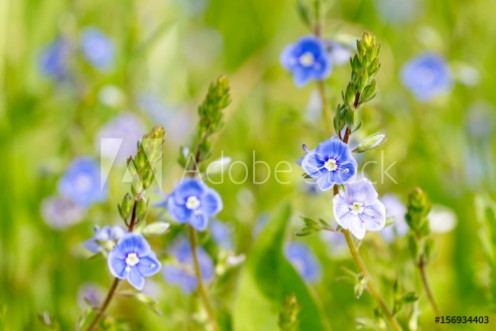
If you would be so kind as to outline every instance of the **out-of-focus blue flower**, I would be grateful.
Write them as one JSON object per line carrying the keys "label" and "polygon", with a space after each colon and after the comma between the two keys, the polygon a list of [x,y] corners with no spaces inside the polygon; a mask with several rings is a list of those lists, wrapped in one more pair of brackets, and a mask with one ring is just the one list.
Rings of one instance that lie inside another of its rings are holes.
{"label": "out-of-focus blue flower", "polygon": [[405,219],[406,209],[405,205],[393,194],[387,194],[380,198],[386,209],[386,213],[388,217],[392,217],[395,219],[394,223],[390,226],[384,228],[381,233],[386,242],[390,242],[394,240],[396,236],[403,236],[407,233],[409,228],[407,223]]}
{"label": "out-of-focus blue flower", "polygon": [[81,38],[81,48],[84,56],[92,65],[101,70],[106,70],[113,66],[114,62],[114,42],[98,29],[94,27],[86,27],[83,31]]}
{"label": "out-of-focus blue flower", "polygon": [[120,164],[124,164],[129,157],[135,155],[137,151],[137,142],[140,140],[144,133],[144,126],[140,118],[130,113],[126,113],[117,116],[100,129],[97,138],[96,144],[101,156],[112,159],[115,158],[115,161]]}
{"label": "out-of-focus blue flower", "polygon": [[333,187],[334,184],[343,184],[352,178],[356,172],[357,164],[348,146],[336,137],[334,137],[320,143],[316,149],[308,151],[301,161],[301,166],[310,177],[317,179],[317,183],[321,190],[327,190]]}
{"label": "out-of-focus blue flower", "polygon": [[70,48],[69,44],[66,40],[62,38],[58,38],[50,44],[43,49],[40,55],[39,60],[39,67],[42,73],[47,76],[56,79],[62,79],[66,77],[68,69],[68,63]]}
{"label": "out-of-focus blue flower", "polygon": [[181,181],[167,199],[167,208],[172,217],[179,223],[187,223],[196,229],[202,231],[206,229],[209,217],[215,216],[222,208],[222,202],[221,198],[217,192],[210,188],[200,180],[188,178]]}
{"label": "out-of-focus blue flower", "polygon": [[71,200],[79,206],[82,207],[88,207],[95,203],[103,201],[107,198],[107,187],[101,184],[99,166],[93,159],[86,157],[82,157],[74,160],[61,178],[58,183],[58,190],[61,195]]}
{"label": "out-of-focus blue flower", "polygon": [[85,213],[83,209],[75,204],[73,201],[66,198],[55,196],[46,198],[41,205],[41,213],[43,218],[47,224],[51,227],[55,229],[61,230],[76,224],[82,221],[84,217]]}
{"label": "out-of-focus blue flower", "polygon": [[333,209],[336,222],[343,228],[349,230],[357,239],[363,239],[365,235],[366,231],[379,231],[384,229],[386,217],[385,208],[382,202],[378,199],[378,195],[370,181],[366,179],[363,179],[345,184],[345,190],[341,192],[333,198]]}
{"label": "out-of-focus blue flower", "polygon": [[328,251],[329,255],[333,257],[337,257],[343,255],[348,250],[345,238],[343,234],[339,232],[327,231],[320,231],[320,236],[325,243],[326,243],[328,247]]}
{"label": "out-of-focus blue flower", "polygon": [[322,41],[314,36],[305,36],[297,41],[297,42],[286,47],[283,51],[280,58],[281,63],[288,71],[292,72],[296,86],[301,87],[308,83],[311,80],[322,80],[326,78],[330,75],[332,68],[331,58]]}
{"label": "out-of-focus blue flower", "polygon": [[104,293],[102,288],[95,284],[91,283],[86,283],[88,284],[84,284],[79,288],[77,298],[78,296],[78,303],[81,308],[86,308],[88,304],[91,307],[99,307],[103,301],[104,297]]}
{"label": "out-of-focus blue flower", "polygon": [[[197,281],[194,269],[192,252],[189,243],[185,240],[180,240],[172,246],[171,253],[176,259],[179,265],[168,265],[164,266],[162,273],[166,282],[180,287],[184,293],[190,293],[196,290],[197,286]],[[214,278],[214,266],[212,260],[202,247],[197,247],[196,251],[197,255],[203,282],[208,283]]]}
{"label": "out-of-focus blue flower", "polygon": [[115,243],[126,234],[126,230],[122,226],[118,225],[112,226],[104,226],[103,228],[95,227],[95,233],[93,237],[85,241],[82,245],[88,250],[93,253],[97,253],[104,249],[108,247],[112,248]]}
{"label": "out-of-focus blue flower", "polygon": [[411,91],[419,101],[427,101],[449,90],[452,85],[452,74],[445,60],[439,55],[432,53],[423,53],[405,64],[401,72],[401,78],[404,86],[411,90]]}
{"label": "out-of-focus blue flower", "polygon": [[143,236],[132,233],[128,233],[121,238],[109,254],[108,259],[108,265],[112,275],[120,279],[126,279],[132,286],[141,291],[145,284],[145,277],[149,277],[159,272],[161,265],[156,256]]}
{"label": "out-of-focus blue flower", "polygon": [[326,46],[329,50],[329,53],[333,64],[338,65],[348,64],[353,53],[351,49],[347,47],[346,47],[340,43],[333,40],[326,40],[325,42]]}
{"label": "out-of-focus blue flower", "polygon": [[210,229],[213,240],[221,247],[226,250],[234,250],[234,243],[232,237],[233,232],[231,228],[226,224],[216,219],[212,219],[210,222]]}
{"label": "out-of-focus blue flower", "polygon": [[374,3],[379,15],[384,20],[391,23],[396,23],[409,22],[413,21],[418,17],[421,10],[421,1],[415,0],[375,0]]}
{"label": "out-of-focus blue flower", "polygon": [[321,267],[316,257],[309,248],[308,246],[301,242],[291,242],[286,246],[285,251],[285,256],[291,263],[305,281],[311,283],[318,281],[320,277],[322,272]]}
{"label": "out-of-focus blue flower", "polygon": [[253,229],[253,237],[257,237],[263,230],[266,226],[270,220],[270,215],[268,212],[264,212],[259,215],[259,216]]}

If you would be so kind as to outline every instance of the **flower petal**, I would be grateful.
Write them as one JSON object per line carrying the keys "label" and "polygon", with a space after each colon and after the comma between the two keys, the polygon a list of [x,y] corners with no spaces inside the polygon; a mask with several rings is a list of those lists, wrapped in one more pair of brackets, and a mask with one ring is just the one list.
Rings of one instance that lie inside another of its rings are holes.
{"label": "flower petal", "polygon": [[332,158],[337,160],[343,162],[342,155],[347,153],[348,146],[344,143],[337,137],[333,137],[324,141],[319,144],[315,151],[320,157],[321,159],[326,160]]}
{"label": "flower petal", "polygon": [[140,257],[140,260],[137,266],[140,272],[143,276],[147,277],[151,276],[155,274],[160,270],[161,266],[160,262],[159,262],[154,255],[150,255],[144,257]]}
{"label": "flower petal", "polygon": [[135,253],[139,256],[144,256],[148,255],[151,249],[148,243],[142,235],[132,233],[128,233],[118,241],[118,242],[114,247],[111,253],[115,254],[118,258],[125,259],[128,253]]}
{"label": "flower petal", "polygon": [[301,166],[308,175],[314,178],[319,177],[326,173],[328,173],[328,170],[324,168],[324,162],[315,151],[309,151],[303,158],[301,164]]}
{"label": "flower petal", "polygon": [[102,249],[101,247],[94,238],[91,238],[82,243],[82,246],[92,253],[97,253]]}
{"label": "flower petal", "polygon": [[174,201],[178,204],[185,204],[186,199],[192,195],[196,196],[200,196],[205,192],[206,186],[201,180],[188,178],[183,180],[177,185],[172,194]]}
{"label": "flower petal", "polygon": [[349,230],[357,239],[361,239],[360,240],[364,238],[366,232],[366,228],[363,222],[357,217],[353,217],[350,222],[350,226]]}
{"label": "flower petal", "polygon": [[297,87],[302,87],[308,83],[310,81],[311,77],[311,71],[298,68],[296,68],[293,73],[293,78],[294,82]]}
{"label": "flower petal", "polygon": [[321,190],[325,191],[331,189],[335,183],[333,180],[333,176],[334,177],[332,172],[328,172],[324,174],[319,178],[318,177],[317,183]]}
{"label": "flower petal", "polygon": [[112,275],[118,278],[123,279],[126,277],[126,269],[127,265],[124,259],[117,256],[116,255],[114,251],[110,251],[107,262],[109,268]]}
{"label": "flower petal", "polygon": [[339,165],[338,169],[333,173],[335,173],[335,177],[334,181],[338,184],[343,184],[347,182],[354,176],[356,172],[357,164],[355,160],[351,159],[347,162]]}
{"label": "flower petal", "polygon": [[189,209],[183,204],[177,204],[175,200],[171,197],[170,196],[167,202],[167,208],[169,212],[173,219],[180,223],[184,223],[188,221],[191,217],[193,215],[193,211]]}
{"label": "flower petal", "polygon": [[222,210],[223,205],[222,204],[222,200],[220,196],[216,191],[212,189],[208,189],[206,194],[202,197],[201,202],[201,208],[204,212],[205,214],[209,216],[213,216],[215,215]]}
{"label": "flower petal", "polygon": [[193,217],[189,220],[189,224],[194,228],[200,231],[202,231],[206,229],[208,224],[208,218],[205,214],[201,213],[191,216]]}
{"label": "flower petal", "polygon": [[368,202],[370,203],[375,201],[378,197],[377,193],[371,182],[367,179],[362,179],[352,182],[348,183],[346,186],[346,195],[350,203],[356,202],[360,202],[364,203]]}
{"label": "flower petal", "polygon": [[135,266],[130,268],[129,272],[127,272],[127,279],[130,284],[138,290],[140,291],[144,288],[145,280],[145,279],[138,269],[139,268]]}
{"label": "flower petal", "polygon": [[385,225],[386,219],[385,212],[385,208],[383,204],[377,199],[375,202],[369,205],[365,206],[364,210],[361,216],[365,226],[368,231],[379,231],[383,229]]}

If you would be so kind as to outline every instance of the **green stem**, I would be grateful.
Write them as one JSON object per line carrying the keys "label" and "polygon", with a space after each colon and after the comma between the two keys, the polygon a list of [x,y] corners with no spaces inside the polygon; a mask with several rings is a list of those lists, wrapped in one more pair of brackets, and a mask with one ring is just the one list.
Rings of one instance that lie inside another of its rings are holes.
{"label": "green stem", "polygon": [[427,276],[424,259],[423,255],[422,255],[419,260],[417,266],[419,270],[421,277],[422,282],[425,292],[430,303],[436,316],[440,316],[441,314],[437,305],[430,287],[429,282]]}
{"label": "green stem", "polygon": [[361,258],[348,230],[342,230],[353,259],[355,263],[361,272],[364,276],[366,281],[368,292],[372,295],[379,305],[390,325],[394,331],[401,331],[402,329],[395,317],[387,306],[386,302],[378,290],[371,277],[366,267]]}
{"label": "green stem", "polygon": [[120,284],[120,279],[114,277],[114,281],[110,289],[102,306],[98,309],[98,313],[97,314],[88,328],[87,331],[93,331],[102,318],[106,310],[115,294],[119,284]]}
{"label": "green stem", "polygon": [[194,268],[198,286],[198,292],[202,300],[208,316],[210,323],[212,326],[214,331],[220,330],[218,326],[214,311],[211,304],[206,291],[203,281],[200,267],[197,252],[197,239],[196,230],[188,224],[189,239],[191,247],[193,259]]}

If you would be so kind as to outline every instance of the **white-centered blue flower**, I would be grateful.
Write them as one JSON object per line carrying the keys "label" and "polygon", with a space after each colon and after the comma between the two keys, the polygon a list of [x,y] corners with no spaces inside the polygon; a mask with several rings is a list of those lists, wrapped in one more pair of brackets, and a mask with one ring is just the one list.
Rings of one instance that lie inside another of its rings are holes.
{"label": "white-centered blue flower", "polygon": [[167,199],[167,208],[172,217],[179,223],[187,223],[196,229],[201,231],[205,230],[208,224],[208,218],[214,216],[223,209],[221,198],[217,192],[210,188],[200,180],[196,179],[188,178],[181,181]]}
{"label": "white-centered blue flower", "polygon": [[401,78],[404,86],[408,88],[415,96],[419,101],[427,101],[447,91],[449,91],[452,85],[452,74],[444,58],[437,54],[431,53],[423,53],[406,63],[401,72]]}
{"label": "white-centered blue flower", "polygon": [[310,177],[315,178],[320,189],[325,191],[332,188],[334,184],[343,184],[350,180],[356,173],[357,164],[352,155],[350,148],[337,137],[333,137],[319,144],[315,150],[308,151],[301,161],[301,166]]}
{"label": "white-centered blue flower", "polygon": [[138,290],[142,290],[145,284],[145,277],[149,277],[159,272],[161,265],[155,254],[151,249],[148,243],[142,235],[132,233],[128,233],[120,239],[109,254],[108,259],[108,265],[112,275],[120,279],[126,279],[134,287]]}
{"label": "white-centered blue flower", "polygon": [[101,185],[99,164],[92,159],[87,157],[81,157],[74,160],[60,179],[58,183],[58,191],[62,196],[71,200],[80,207],[88,207],[95,203],[103,201],[107,198],[108,193],[106,185]]}
{"label": "white-centered blue flower", "polygon": [[326,50],[324,43],[320,39],[313,36],[304,36],[296,42],[286,47],[281,54],[280,59],[282,66],[292,73],[296,86],[301,87],[308,83],[311,80],[322,80],[326,78],[330,75],[332,68],[332,61],[330,55]]}
{"label": "white-centered blue flower", "polygon": [[343,229],[348,229],[357,239],[363,239],[365,235],[366,231],[380,231],[385,227],[386,215],[384,204],[378,198],[378,194],[369,180],[365,179],[347,183],[344,191],[342,191],[333,198],[333,209],[335,220]]}

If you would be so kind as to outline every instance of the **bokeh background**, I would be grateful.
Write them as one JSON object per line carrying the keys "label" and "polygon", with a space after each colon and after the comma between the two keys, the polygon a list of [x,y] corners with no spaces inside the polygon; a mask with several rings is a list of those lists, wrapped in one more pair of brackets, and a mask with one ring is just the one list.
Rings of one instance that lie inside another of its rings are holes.
{"label": "bokeh background", "polygon": [[[224,199],[224,209],[218,218],[231,229],[234,254],[244,254],[249,259],[264,220],[269,222],[284,201],[293,205],[286,241],[306,242],[322,267],[318,280],[308,284],[333,330],[353,330],[356,318],[373,318],[374,301],[366,294],[358,301],[342,267],[355,268],[339,237],[317,234],[302,239],[289,235],[301,226],[300,215],[333,220],[329,195],[316,193],[305,183],[295,162],[302,156],[301,143],[313,147],[326,137],[321,121],[314,83],[298,89],[279,62],[280,51],[288,44],[310,33],[300,19],[294,1],[224,0],[96,1],[4,1],[0,2],[0,141],[1,146],[0,321],[1,330],[43,330],[39,314],[64,330],[72,330],[85,304],[81,297],[88,287],[106,289],[112,281],[103,258],[88,259],[80,244],[92,235],[94,225],[115,224],[119,219],[116,206],[129,184],[121,182],[124,166],[115,165],[109,177],[109,197],[80,214],[49,203],[57,193],[57,182],[73,159],[79,156],[99,157],[98,140],[110,130],[124,126],[124,135],[132,141],[158,123],[166,128],[166,143],[161,186],[168,193],[182,175],[177,160],[180,145],[190,145],[197,119],[196,110],[212,80],[223,72],[230,78],[233,103],[226,110],[226,125],[215,141],[213,160],[224,156],[248,164],[247,181],[239,185],[245,174],[242,166],[236,166],[221,184],[212,184]],[[382,44],[378,97],[360,113],[365,123],[356,140],[381,130],[389,138],[383,146],[360,157],[359,163],[379,161],[367,167],[367,174],[381,195],[393,194],[402,202],[414,186],[422,186],[438,209],[431,217],[437,254],[427,270],[439,305],[444,315],[490,315],[490,325],[450,325],[449,330],[495,330],[496,320],[491,295],[493,289],[492,259],[496,242],[491,240],[496,176],[494,169],[496,84],[494,3],[488,0],[460,1],[367,0],[359,1],[334,1],[325,19],[324,37],[350,43],[365,30],[372,31]],[[196,298],[165,282],[160,274],[149,281],[148,294],[157,300],[162,316],[130,298],[118,297],[109,310],[115,320],[128,321],[112,328],[120,330],[203,330],[201,308]],[[390,301],[392,280],[399,278],[405,290],[419,290],[420,328],[415,328],[406,309],[400,316],[401,323],[411,329],[433,330],[433,318],[402,235],[391,241],[378,234],[370,234],[362,244],[361,253]],[[429,101],[417,100],[400,79],[403,65],[426,50],[443,56],[454,80],[449,90]],[[245,298],[244,264],[219,271],[209,290],[225,330],[246,330],[238,316],[251,316]],[[350,65],[345,63],[336,67],[326,84],[333,109],[349,79]],[[253,184],[267,177],[267,168],[253,162],[258,159],[268,163],[272,170],[282,160],[292,164],[292,171],[280,176],[290,184],[280,184],[272,174],[264,184]],[[167,259],[167,248],[181,229],[176,229],[151,241],[162,259]],[[220,261],[220,251],[207,233],[201,240],[214,261]],[[166,214],[156,207],[149,218],[168,219]],[[158,203],[162,193],[157,189],[152,198]]]}

